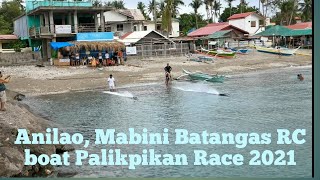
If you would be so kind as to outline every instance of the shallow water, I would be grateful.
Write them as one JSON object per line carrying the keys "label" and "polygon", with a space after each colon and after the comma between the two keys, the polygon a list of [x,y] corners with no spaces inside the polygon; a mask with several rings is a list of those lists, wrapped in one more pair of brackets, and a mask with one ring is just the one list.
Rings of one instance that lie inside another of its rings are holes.
{"label": "shallow water", "polygon": [[[268,145],[248,145],[240,150],[233,145],[175,145],[171,143],[167,145],[126,145],[90,146],[85,150],[98,153],[101,148],[120,148],[122,153],[135,153],[142,154],[143,149],[155,149],[156,153],[168,154],[185,153],[188,157],[189,166],[136,166],[136,170],[130,170],[125,166],[73,166],[67,167],[71,171],[78,171],[78,177],[211,177],[310,177],[312,168],[312,73],[311,68],[287,68],[233,76],[221,84],[209,84],[185,82],[173,82],[172,87],[167,89],[163,84],[128,88],[121,90],[126,97],[104,93],[100,90],[85,92],[76,92],[64,94],[48,95],[27,99],[26,103],[34,110],[47,116],[53,121],[61,125],[64,131],[71,133],[79,132],[93,142],[95,137],[94,128],[114,129],[118,132],[128,132],[128,128],[134,128],[138,132],[142,132],[142,128],[147,128],[149,132],[162,132],[163,128],[169,128],[169,142],[174,142],[174,129],[186,129],[190,132],[200,133],[205,130],[211,133],[238,133],[243,132],[272,133],[272,143]],[[261,151],[268,149],[273,151],[280,150],[288,151],[294,149],[296,166],[249,166],[248,163],[252,156],[248,153],[254,149]],[[193,150],[203,149],[209,154],[216,153],[221,155],[227,153],[239,153],[244,156],[245,164],[241,166],[193,166],[194,158]],[[298,129],[306,129],[307,134],[305,138],[307,142],[303,145],[276,145],[276,133],[278,128],[293,130]],[[305,80],[301,82],[296,79],[297,73],[301,73],[305,76]],[[228,97],[218,96],[219,93],[227,93]],[[138,100],[131,99],[131,95],[138,97]]]}

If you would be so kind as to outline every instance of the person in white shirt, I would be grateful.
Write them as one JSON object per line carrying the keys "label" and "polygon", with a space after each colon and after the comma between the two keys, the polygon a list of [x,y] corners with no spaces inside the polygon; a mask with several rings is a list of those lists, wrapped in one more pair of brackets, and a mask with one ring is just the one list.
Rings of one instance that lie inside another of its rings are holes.
{"label": "person in white shirt", "polygon": [[107,81],[108,81],[110,91],[113,91],[114,93],[115,89],[115,80],[112,75],[111,73],[110,76]]}

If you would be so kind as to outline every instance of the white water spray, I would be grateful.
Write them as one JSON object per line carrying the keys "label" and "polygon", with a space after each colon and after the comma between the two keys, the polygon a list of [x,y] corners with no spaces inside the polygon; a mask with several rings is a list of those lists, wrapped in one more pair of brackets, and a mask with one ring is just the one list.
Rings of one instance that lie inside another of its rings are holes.
{"label": "white water spray", "polygon": [[200,83],[194,83],[180,82],[176,82],[172,87],[176,89],[182,90],[183,91],[194,92],[205,93],[219,95],[220,93],[215,89],[209,85],[208,84]]}

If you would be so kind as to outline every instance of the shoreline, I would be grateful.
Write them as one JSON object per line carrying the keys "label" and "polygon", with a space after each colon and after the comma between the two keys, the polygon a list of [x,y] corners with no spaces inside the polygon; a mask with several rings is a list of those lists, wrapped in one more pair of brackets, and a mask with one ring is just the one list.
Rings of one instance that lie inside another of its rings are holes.
{"label": "shoreline", "polygon": [[[76,91],[94,91],[100,89],[108,89],[106,82],[106,77],[110,74],[114,74],[117,80],[116,84],[118,89],[157,84],[163,83],[163,68],[168,61],[173,68],[173,77],[179,77],[182,73],[182,68],[192,71],[200,71],[211,74],[219,73],[231,77],[251,73],[290,68],[312,68],[312,57],[299,56],[292,58],[285,57],[277,59],[278,56],[266,55],[260,59],[260,53],[255,52],[251,55],[242,55],[235,59],[218,59],[213,63],[208,63],[187,61],[185,57],[178,57],[173,61],[172,59],[146,60],[129,60],[125,66],[121,66],[107,67],[101,70],[84,67],[77,68],[73,67],[57,67],[49,66],[42,68],[31,66],[26,66],[2,67],[4,70],[4,75],[11,75],[13,78],[8,85],[8,100],[6,112],[1,112],[0,121],[1,126],[4,130],[0,132],[0,150],[3,148],[0,158],[9,159],[9,162],[0,162],[0,176],[3,177],[21,176],[25,177],[42,176],[50,176],[54,173],[59,173],[54,171],[53,167],[48,166],[41,169],[40,166],[23,166],[23,149],[26,148],[21,145],[14,145],[15,135],[11,132],[16,132],[18,128],[25,128],[33,132],[43,132],[47,127],[60,126],[45,115],[32,110],[26,103],[15,101],[13,97],[20,92],[28,97],[35,97],[44,95],[70,93]],[[49,145],[42,148],[39,146],[33,146],[29,147],[39,153],[52,154],[58,150],[67,151],[72,150],[72,147],[57,147],[53,145]],[[14,171],[8,168],[11,166],[17,167]]]}

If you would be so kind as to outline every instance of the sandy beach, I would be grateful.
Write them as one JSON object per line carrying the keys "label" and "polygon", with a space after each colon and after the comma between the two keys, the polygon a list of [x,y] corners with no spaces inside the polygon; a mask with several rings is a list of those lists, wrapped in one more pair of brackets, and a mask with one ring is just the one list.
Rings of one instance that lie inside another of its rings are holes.
{"label": "sandy beach", "polygon": [[[310,55],[299,55],[286,57],[258,52],[254,51],[247,55],[238,55],[234,58],[230,59],[221,58],[217,58],[213,62],[200,62],[188,61],[188,57],[157,58],[146,60],[128,59],[124,66],[119,66],[103,67],[103,69],[87,67],[83,66],[77,67],[65,67],[47,66],[43,67],[27,66],[20,66],[2,67],[1,70],[5,75],[12,75],[12,80],[7,86],[10,90],[27,95],[36,95],[54,93],[61,93],[73,90],[88,90],[98,88],[107,88],[106,83],[106,79],[109,74],[113,74],[117,82],[117,88],[127,86],[148,83],[162,83],[164,74],[163,69],[168,62],[173,69],[172,74],[174,78],[182,75],[182,68],[186,69],[190,71],[199,71],[211,74],[221,74],[229,76],[236,74],[262,70],[287,67],[312,65],[312,61],[311,50],[300,50],[301,53]],[[192,55],[195,57],[200,55]]]}
{"label": "sandy beach", "polygon": [[[12,99],[17,93],[21,93],[27,96],[34,96],[46,94],[61,93],[77,90],[93,90],[99,88],[103,88],[107,89],[106,80],[109,74],[113,74],[116,80],[117,88],[141,85],[149,83],[163,83],[164,75],[164,68],[168,62],[173,69],[172,74],[175,79],[182,74],[182,69],[186,69],[190,71],[200,71],[211,74],[221,74],[230,76],[242,73],[253,72],[264,70],[289,67],[312,66],[312,55],[299,55],[287,57],[261,53],[254,51],[247,55],[237,55],[236,58],[228,59],[218,58],[211,62],[198,62],[188,61],[187,57],[175,57],[163,59],[161,58],[146,60],[134,60],[129,58],[127,62],[123,66],[103,67],[103,69],[94,69],[90,67],[65,67],[47,66],[43,67],[27,66],[13,66],[0,68],[4,75],[11,75],[11,82],[7,84],[7,93],[9,101],[6,112],[0,112],[0,121],[1,127],[0,135],[1,139],[0,144],[0,176],[4,177],[19,176],[43,176],[52,175],[54,171],[52,167],[48,166],[41,167],[37,166],[23,166],[23,147],[13,144],[18,128],[28,128],[31,132],[40,132],[49,127],[55,126],[50,122],[30,113],[29,109]],[[58,151],[68,151],[66,147],[46,146],[46,148],[40,148],[40,146],[30,146],[33,152],[51,154]],[[305,54],[311,54],[312,50],[300,50]]]}

